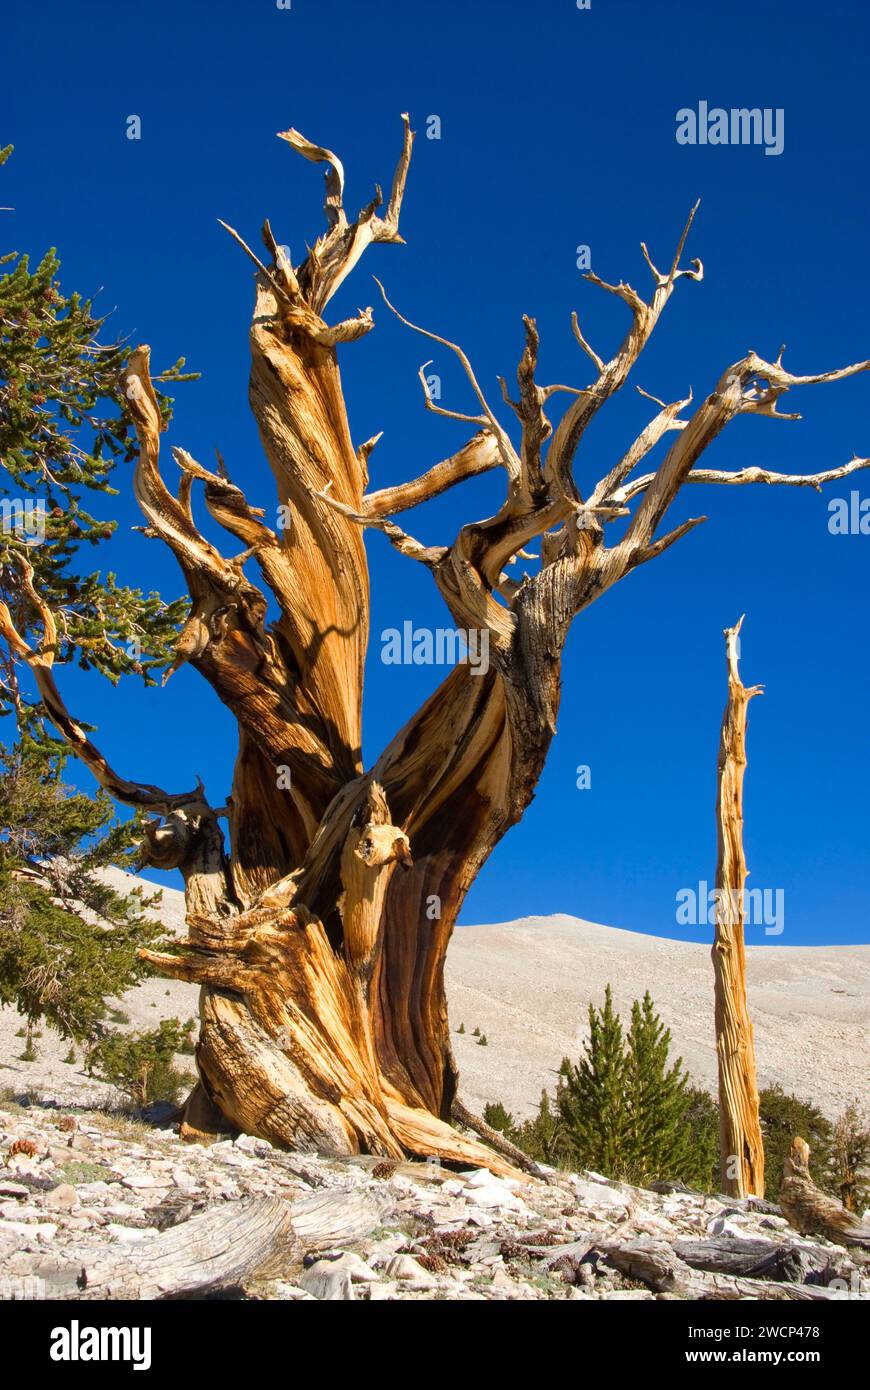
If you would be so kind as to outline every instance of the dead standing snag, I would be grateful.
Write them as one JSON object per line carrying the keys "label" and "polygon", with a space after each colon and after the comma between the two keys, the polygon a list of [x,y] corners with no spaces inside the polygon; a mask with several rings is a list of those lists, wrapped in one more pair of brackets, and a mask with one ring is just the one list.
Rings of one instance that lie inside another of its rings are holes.
{"label": "dead standing snag", "polygon": [[715,985],[715,1023],[719,1092],[721,1189],[730,1196],[764,1195],[764,1151],[760,1119],[753,1030],[747,1006],[744,928],[744,895],[747,872],[743,843],[743,784],[746,765],[746,731],[748,702],[762,691],[762,686],[745,688],[739,675],[739,638],[743,617],[733,628],[725,630],[728,677],[728,696],[722,723],[718,763],[717,816],[718,842],[715,935],[712,951]]}

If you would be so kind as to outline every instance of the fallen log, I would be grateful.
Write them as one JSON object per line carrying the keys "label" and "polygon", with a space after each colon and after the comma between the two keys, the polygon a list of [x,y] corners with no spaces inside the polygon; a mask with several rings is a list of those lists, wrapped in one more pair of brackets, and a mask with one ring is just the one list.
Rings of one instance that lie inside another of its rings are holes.
{"label": "fallen log", "polygon": [[580,1238],[568,1244],[553,1247],[543,1246],[530,1246],[529,1248],[533,1254],[541,1257],[541,1267],[547,1269],[556,1267],[561,1263],[567,1261],[575,1270],[595,1246],[594,1238],[590,1236]]}
{"label": "fallen log", "polygon": [[290,1262],[299,1249],[289,1204],[277,1199],[221,1205],[151,1238],[94,1255],[83,1265],[77,1281],[81,1298],[154,1300],[174,1297],[201,1296],[222,1288],[240,1286],[271,1263]]}
{"label": "fallen log", "polygon": [[139,1241],[75,1252],[76,1265],[69,1260],[49,1267],[46,1261],[37,1272],[45,1279],[47,1298],[154,1300],[202,1298],[221,1290],[245,1287],[252,1279],[285,1276],[308,1252],[361,1239],[378,1226],[388,1213],[389,1201],[364,1192],[343,1191],[316,1192],[292,1204],[278,1198],[224,1203],[169,1229]]}
{"label": "fallen log", "polygon": [[598,1241],[596,1247],[608,1263],[625,1277],[641,1280],[655,1291],[700,1300],[735,1300],[744,1299],[817,1301],[840,1300],[848,1297],[848,1293],[825,1286],[719,1274],[694,1269],[665,1242],[637,1240],[620,1244]]}
{"label": "fallen log", "polygon": [[520,1170],[546,1182],[554,1182],[553,1176],[544,1169],[501,1133],[490,1126],[479,1116],[468,1108],[458,1096],[453,1100],[452,1111],[452,1119],[479,1136],[493,1149],[511,1162]]}
{"label": "fallen log", "polygon": [[823,1251],[813,1252],[793,1244],[785,1245],[763,1239],[748,1239],[732,1237],[721,1237],[716,1239],[697,1240],[689,1239],[675,1241],[672,1248],[679,1257],[694,1269],[705,1272],[804,1283],[809,1274],[823,1274],[831,1262]]}
{"label": "fallen log", "polygon": [[387,1194],[350,1190],[329,1190],[316,1192],[292,1203],[292,1229],[306,1251],[324,1249],[364,1238],[380,1225],[392,1210],[392,1201]]}

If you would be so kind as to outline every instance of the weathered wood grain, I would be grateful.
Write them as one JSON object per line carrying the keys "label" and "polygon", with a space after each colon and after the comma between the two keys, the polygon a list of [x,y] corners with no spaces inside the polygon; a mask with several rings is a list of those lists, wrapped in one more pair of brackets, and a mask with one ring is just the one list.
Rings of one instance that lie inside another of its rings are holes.
{"label": "weathered wood grain", "polygon": [[753,1031],[746,997],[746,962],[744,932],[744,893],[747,871],[743,843],[743,786],[746,764],[746,732],[748,703],[762,687],[745,688],[739,675],[739,636],[744,618],[725,632],[728,673],[728,696],[722,723],[718,762],[717,811],[718,852],[716,882],[715,938],[712,953],[715,999],[715,1029],[719,1082],[720,1176],[723,1191],[730,1196],[764,1195],[764,1150],[761,1129]]}

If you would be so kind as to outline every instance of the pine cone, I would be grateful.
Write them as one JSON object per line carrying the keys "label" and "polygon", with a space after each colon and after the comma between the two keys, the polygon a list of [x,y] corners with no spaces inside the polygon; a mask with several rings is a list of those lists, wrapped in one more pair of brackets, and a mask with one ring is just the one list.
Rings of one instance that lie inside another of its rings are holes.
{"label": "pine cone", "polygon": [[14,1141],[10,1147],[9,1152],[9,1158],[19,1154],[29,1157],[37,1157],[39,1153],[39,1149],[37,1144],[33,1140],[22,1138]]}

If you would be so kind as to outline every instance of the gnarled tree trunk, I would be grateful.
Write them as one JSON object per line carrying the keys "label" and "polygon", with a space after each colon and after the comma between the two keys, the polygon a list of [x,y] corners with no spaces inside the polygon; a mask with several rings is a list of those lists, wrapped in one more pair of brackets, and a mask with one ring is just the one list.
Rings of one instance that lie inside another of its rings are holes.
{"label": "gnarled tree trunk", "polygon": [[743,618],[725,633],[728,670],[728,697],[722,723],[718,764],[717,815],[718,839],[715,933],[712,955],[715,984],[715,1026],[718,1070],[721,1180],[723,1191],[732,1196],[764,1195],[764,1152],[760,1121],[753,1029],[747,1005],[744,927],[745,911],[744,894],[747,871],[743,843],[743,786],[746,764],[746,732],[748,703],[762,687],[745,688],[739,674],[739,636]]}
{"label": "gnarled tree trunk", "polygon": [[[272,528],[229,479],[175,448],[182,479],[177,495],[168,490],[160,467],[160,419],[144,346],[131,355],[123,385],[141,444],[134,486],[150,534],[171,546],[188,584],[192,610],[179,640],[176,664],[190,662],[237,718],[239,741],[231,801],[216,811],[201,791],[173,795],[117,776],[67,712],[52,675],[54,618],[30,587],[45,620],[45,641],[37,652],[24,643],[1,610],[0,630],[35,673],[49,716],[105,787],[121,800],[154,812],[143,861],[186,875],[189,937],[174,953],[148,956],[162,972],[202,984],[199,1086],[187,1109],[193,1132],[225,1121],[281,1144],[393,1155],[409,1152],[510,1170],[491,1150],[460,1134],[449,1124],[457,1086],[444,994],[444,956],[465,894],[493,848],[530,803],[556,728],[563,647],[572,619],[618,580],[668,549],[705,519],[692,518],[659,537],[659,527],[683,483],[818,485],[868,464],[862,459],[808,479],[748,469],[730,473],[695,468],[706,447],[737,414],[776,415],[777,398],[793,385],[837,379],[870,364],[801,379],[751,353],[724,373],[716,387],[686,419],[691,397],[660,407],[648,427],[583,500],[572,466],[588,423],[625,382],[680,279],[702,280],[701,262],[679,268],[694,209],[667,272],[658,270],[643,247],[654,285],[648,301],[627,284],[587,279],[628,306],[631,324],[616,354],[604,361],[572,323],[594,372],[587,387],[541,386],[536,381],[538,331],[527,317],[515,402],[502,382],[504,402],[519,424],[510,434],[486,399],[465,353],[454,343],[407,324],[459,358],[477,405],[471,414],[448,410],[424,395],[427,408],[476,427],[466,446],[410,483],[368,491],[368,460],[377,439],[354,446],[346,414],[337,354],[374,327],[371,309],[332,326],[323,317],[331,297],[371,243],[401,243],[398,224],[414,138],[405,116],[403,147],[384,212],[380,192],[352,223],[344,210],[341,161],[292,130],[281,135],[301,156],[326,165],[326,230],[299,266],[264,223],[265,262],[228,229],[256,266],[250,399],[275,487],[277,526]],[[380,529],[403,556],[428,568],[458,628],[477,633],[488,661],[457,666],[366,772],[361,761],[361,705],[370,613],[364,528]],[[506,473],[506,500],[494,516],[462,527],[451,544],[425,547],[391,518],[483,471],[498,468]],[[193,484],[202,484],[206,509],[242,548],[229,559],[201,536],[192,511]],[[674,440],[650,474],[637,468],[668,433]],[[267,625],[267,597],[247,574],[255,563],[280,615]],[[559,392],[570,401],[554,430],[545,409]],[[620,539],[605,545],[606,527],[628,517]],[[229,854],[225,856],[218,818],[229,821]],[[528,565],[520,579],[508,574],[519,559]]]}

